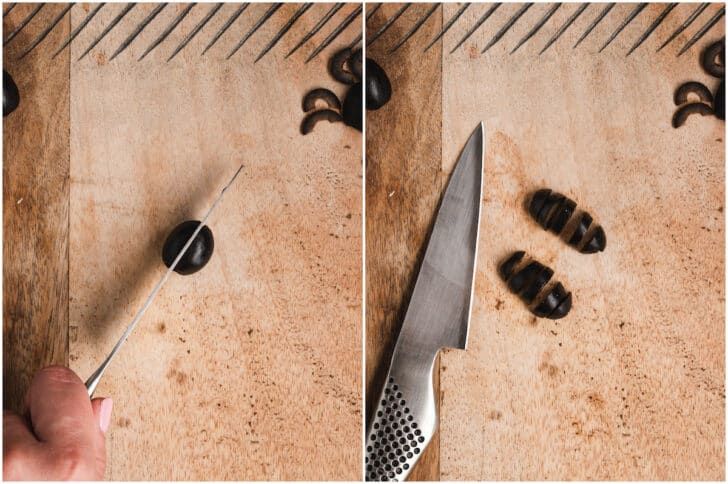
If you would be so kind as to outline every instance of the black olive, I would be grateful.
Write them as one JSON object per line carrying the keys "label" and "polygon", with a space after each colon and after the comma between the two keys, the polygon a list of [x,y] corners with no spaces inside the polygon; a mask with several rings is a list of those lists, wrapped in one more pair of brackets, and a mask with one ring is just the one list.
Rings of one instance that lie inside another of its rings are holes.
{"label": "black olive", "polygon": [[382,67],[373,60],[367,57],[366,62],[366,106],[367,110],[376,110],[384,106],[390,100],[392,93],[392,89],[390,81],[386,73]]}
{"label": "black olive", "polygon": [[[528,208],[529,213],[541,227],[558,235],[562,233],[576,211],[576,202],[561,194],[548,189],[540,189],[532,195]],[[606,246],[606,236],[602,227],[597,226],[592,234],[579,250],[583,253],[593,253],[599,251],[603,251]],[[587,212],[582,212],[577,226],[568,241],[569,245],[576,247],[580,245],[592,222],[591,216]]]}
{"label": "black olive", "polygon": [[542,299],[538,299],[539,294],[543,293],[548,283],[554,275],[553,270],[536,261],[530,261],[522,268],[515,270],[516,266],[520,263],[524,256],[524,251],[517,251],[498,266],[500,275],[506,283],[511,292],[518,295],[529,307],[535,301],[539,301],[534,307],[530,307],[531,312],[537,316],[557,319],[566,315],[571,307],[571,294],[566,292],[562,284],[558,282],[544,293]]}
{"label": "black olive", "polygon": [[18,88],[11,76],[7,71],[3,70],[3,117],[7,116],[11,113],[18,107],[20,99]]}
{"label": "black olive", "polygon": [[350,85],[360,81],[362,77],[355,75],[355,74],[344,69],[345,64],[348,64],[349,60],[352,55],[352,52],[350,48],[346,48],[334,54],[329,63],[329,70],[332,77],[342,83]]}
{"label": "black olive", "polygon": [[[673,116],[672,125],[675,129],[683,126],[689,116],[693,114],[699,114],[702,116],[707,116],[715,114],[717,115],[711,107],[701,102],[692,102],[694,103],[685,104],[677,110]],[[721,93],[717,93],[718,97]]]}
{"label": "black olive", "polygon": [[578,246],[581,241],[588,230],[593,220],[591,216],[588,213],[584,212],[581,217],[573,233],[568,242],[568,244],[574,247]]}
{"label": "black olive", "polygon": [[507,280],[512,276],[514,267],[520,262],[525,254],[525,251],[517,251],[510,257],[499,266],[499,271],[501,276],[503,280]]}
{"label": "black olive", "polygon": [[509,290],[516,294],[520,294],[523,289],[532,282],[537,275],[543,270],[544,266],[536,261],[532,261],[523,268],[512,275],[508,283]]}
{"label": "black olive", "polygon": [[701,101],[708,104],[712,104],[713,100],[713,96],[708,88],[704,84],[694,81],[683,83],[676,91],[674,97],[674,103],[678,106],[688,102],[688,94],[696,94]]}
{"label": "black olive", "polygon": [[[208,226],[204,226],[195,238],[175,268],[175,272],[184,275],[190,275],[200,270],[207,264],[211,257],[214,249],[214,241],[212,233]],[[162,251],[162,258],[166,266],[169,268],[198,226],[200,221],[190,220],[182,223],[175,227],[165,241]]]}
{"label": "black olive", "polygon": [[539,317],[545,317],[551,319],[559,319],[565,316],[571,308],[572,302],[572,295],[566,291],[562,284],[559,282],[550,290],[536,307],[534,307],[532,312]]}
{"label": "black olive", "polygon": [[332,123],[342,121],[342,116],[337,112],[327,109],[315,111],[307,115],[302,122],[300,130],[303,135],[309,134],[317,123],[324,120],[328,121]]}
{"label": "black olive", "polygon": [[356,49],[349,58],[347,62],[350,71],[361,81],[362,76],[362,72],[363,64],[362,60],[363,56],[362,49]]}
{"label": "black olive", "polygon": [[725,68],[724,64],[725,60],[725,39],[718,40],[706,48],[702,55],[701,63],[706,72],[715,77],[722,78],[725,76]]}
{"label": "black olive", "polygon": [[718,119],[725,120],[725,89],[724,80],[721,80],[719,85],[714,96],[714,110],[715,114]]}
{"label": "black olive", "polygon": [[521,295],[521,299],[528,305],[532,303],[537,296],[546,285],[554,274],[553,270],[545,266],[541,266],[541,270],[524,289]]}
{"label": "black olive", "polygon": [[357,81],[348,91],[344,100],[342,113],[345,124],[361,131],[363,127],[362,98],[362,83]]}
{"label": "black olive", "polygon": [[600,225],[592,234],[589,238],[584,244],[580,251],[583,253],[594,253],[605,250],[606,244],[606,236],[603,229]]}
{"label": "black olive", "polygon": [[326,103],[328,108],[332,108],[338,111],[341,111],[341,104],[337,96],[330,90],[323,88],[317,88],[307,93],[303,100],[302,108],[304,112],[308,112],[314,110],[316,106],[316,101],[322,100]]}

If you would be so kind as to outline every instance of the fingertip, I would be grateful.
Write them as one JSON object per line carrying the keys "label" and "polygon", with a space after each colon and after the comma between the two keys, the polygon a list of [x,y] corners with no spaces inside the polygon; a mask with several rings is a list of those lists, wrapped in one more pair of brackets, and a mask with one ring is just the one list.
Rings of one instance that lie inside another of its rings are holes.
{"label": "fingertip", "polygon": [[110,426],[112,410],[113,410],[113,402],[112,398],[96,398],[92,400],[92,405],[95,417],[99,425],[100,430],[105,434]]}

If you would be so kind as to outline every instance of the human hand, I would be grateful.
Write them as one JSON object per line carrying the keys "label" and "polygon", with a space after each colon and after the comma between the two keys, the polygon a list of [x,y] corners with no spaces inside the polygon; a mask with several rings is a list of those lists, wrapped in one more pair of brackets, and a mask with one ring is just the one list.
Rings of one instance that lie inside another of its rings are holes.
{"label": "human hand", "polygon": [[83,382],[72,370],[61,366],[51,366],[41,370],[33,377],[27,398],[28,417],[22,417],[12,412],[3,411],[3,480],[100,480],[104,477],[106,456],[105,445],[105,433],[110,423],[112,404],[111,398],[98,398],[90,400]]}

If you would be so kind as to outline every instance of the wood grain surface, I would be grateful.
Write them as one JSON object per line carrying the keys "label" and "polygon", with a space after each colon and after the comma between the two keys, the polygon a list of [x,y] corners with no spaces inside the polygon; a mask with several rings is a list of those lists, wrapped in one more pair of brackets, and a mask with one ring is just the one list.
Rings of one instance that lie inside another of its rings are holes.
{"label": "wood grain surface", "polygon": [[[115,480],[320,480],[353,480],[361,477],[361,315],[362,171],[361,134],[340,124],[321,124],[306,138],[299,134],[302,97],[313,87],[328,87],[342,97],[346,89],[326,73],[327,58],[361,32],[356,22],[308,65],[303,60],[357,5],[348,5],[288,61],[282,57],[332,5],[316,4],[263,60],[254,65],[254,58],[301,5],[286,4],[226,63],[225,56],[270,5],[254,3],[204,57],[199,54],[238,5],[226,4],[174,60],[165,62],[175,47],[213,6],[199,3],[162,44],[140,63],[136,59],[186,5],[170,3],[114,61],[110,55],[156,5],[139,3],[81,62],[76,59],[122,8],[121,4],[107,4],[70,47],[70,127],[65,123],[64,159],[46,158],[41,144],[22,159],[7,165],[9,122],[6,126],[5,196],[6,269],[22,262],[25,251],[35,258],[16,270],[11,282],[31,274],[69,278],[65,286],[54,281],[50,288],[70,294],[70,302],[58,301],[51,314],[36,312],[48,307],[42,284],[27,304],[29,281],[19,285],[17,304],[9,308],[16,339],[23,319],[56,320],[56,328],[42,327],[65,348],[65,334],[69,333],[70,366],[85,378],[104,358],[165,270],[160,257],[163,239],[180,221],[201,217],[241,162],[246,167],[209,221],[215,237],[215,251],[209,264],[195,276],[172,276],[103,378],[96,395],[114,397],[114,415],[108,438],[107,478]],[[69,57],[60,57],[46,66],[53,51],[68,34],[68,22],[63,33],[26,58],[27,66],[44,60],[33,70],[66,70],[60,102],[38,99],[39,116],[52,119],[69,112]],[[36,172],[41,165],[46,170],[37,176],[61,178],[41,199],[40,186],[15,175]],[[75,27],[95,5],[81,3],[72,9],[70,24]],[[29,233],[34,221],[15,215],[31,200],[40,229]],[[45,136],[59,128],[45,121],[37,129]],[[49,360],[46,352],[35,349],[33,365]],[[66,168],[62,176],[48,168],[54,163]],[[55,229],[56,218],[65,218],[64,232]],[[52,256],[53,266],[35,265]],[[51,353],[61,363],[66,353]],[[29,81],[21,76],[21,90]]]}
{"label": "wood grain surface", "polygon": [[[441,29],[441,15],[434,14],[411,40],[393,54],[387,54],[407,30],[432,4],[417,4],[412,7],[379,39],[367,48],[367,56],[380,63],[389,76],[393,86],[393,98],[383,109],[367,112],[366,177],[366,373],[367,417],[372,411],[386,374],[396,338],[413,288],[428,233],[439,201],[444,179],[440,166],[441,148],[441,57],[435,49],[428,57],[419,55],[426,44]],[[439,436],[437,432],[410,476],[411,480],[437,480],[439,476]],[[367,23],[367,34],[372,35],[392,15],[401,8],[403,4],[384,4]]]}
{"label": "wood grain surface", "polygon": [[[635,6],[619,3],[576,51],[571,47],[600,9],[592,4],[550,49],[538,57],[539,50],[578,6],[565,4],[542,30],[512,56],[508,52],[548,8],[537,4],[485,55],[475,54],[520,6],[505,4],[459,51],[443,59],[443,171],[449,174],[465,139],[480,120],[486,127],[485,183],[475,298],[468,351],[448,351],[441,359],[441,478],[451,480],[549,479],[566,480],[723,480],[725,476],[725,263],[724,182],[725,124],[712,117],[691,118],[682,129],[672,129],[673,92],[683,81],[698,80],[715,89],[718,82],[700,69],[699,52],[725,34],[723,21],[686,54],[676,58],[677,51],[719,8],[712,5],[681,37],[658,54],[656,49],[695,7],[681,4],[637,51],[625,58],[630,46],[666,6],[652,3],[599,55],[600,46]],[[519,248],[549,266],[575,297],[572,312],[561,321],[535,319],[497,277],[497,264]],[[606,228],[607,250],[597,255],[582,255],[539,227],[523,209],[529,193],[546,186],[569,196]],[[445,38],[444,46],[451,46],[486,7],[467,10],[467,18]],[[446,19],[457,5],[446,5]]]}
{"label": "wood grain surface", "polygon": [[[3,48],[3,68],[9,72],[19,88],[21,99],[18,109],[3,120],[3,407],[22,412],[30,379],[38,369],[51,364],[68,364],[68,296],[69,106],[69,66],[67,53],[50,62],[49,57],[17,59],[22,52],[51,20],[62,9],[61,5],[52,5],[40,11],[33,21]],[[3,19],[4,38],[37,5],[19,4],[11,16]],[[59,43],[68,35],[70,22],[61,22],[45,41]]]}

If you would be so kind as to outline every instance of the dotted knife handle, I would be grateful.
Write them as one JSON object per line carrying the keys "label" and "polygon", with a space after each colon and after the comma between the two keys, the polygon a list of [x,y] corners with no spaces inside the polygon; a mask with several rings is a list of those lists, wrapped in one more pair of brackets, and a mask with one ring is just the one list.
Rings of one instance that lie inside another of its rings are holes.
{"label": "dotted knife handle", "polygon": [[[367,434],[365,457],[365,481],[404,481],[409,474],[434,433],[434,428],[423,428],[422,423],[412,405],[408,403],[408,397],[393,376],[388,376],[387,382],[383,390]],[[428,402],[434,415],[434,401]]]}

